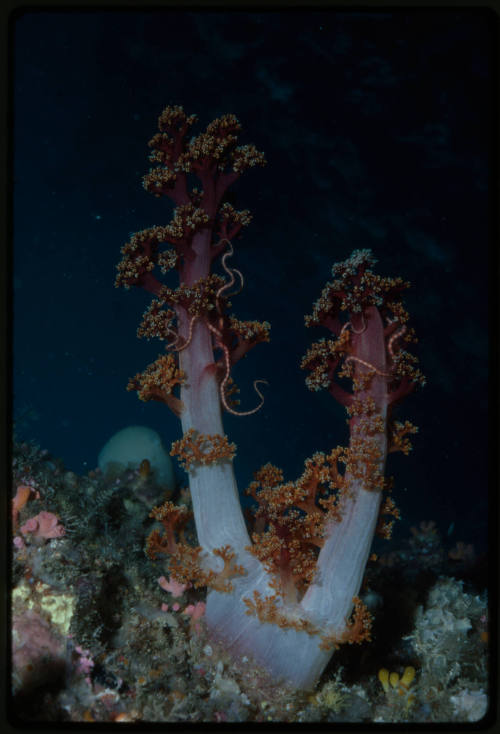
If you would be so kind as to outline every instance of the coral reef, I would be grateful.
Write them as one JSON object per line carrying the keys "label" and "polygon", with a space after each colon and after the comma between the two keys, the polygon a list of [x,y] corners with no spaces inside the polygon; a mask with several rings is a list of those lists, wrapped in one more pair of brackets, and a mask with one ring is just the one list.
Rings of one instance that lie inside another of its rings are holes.
{"label": "coral reef", "polygon": [[[13,529],[15,538],[28,518],[44,511],[58,516],[67,533],[58,537],[32,538],[27,533],[23,547],[13,544],[12,638],[13,662],[11,718],[21,722],[267,722],[468,722],[481,720],[488,707],[488,619],[485,593],[453,575],[461,571],[439,541],[432,569],[424,567],[412,533],[405,546],[393,550],[393,565],[369,564],[361,595],[365,604],[380,609],[373,628],[374,640],[369,647],[342,647],[312,692],[294,690],[275,684],[247,655],[236,660],[207,636],[203,591],[165,576],[163,561],[148,559],[143,550],[156,521],[145,502],[135,494],[140,471],[126,471],[112,483],[96,470],[83,477],[66,471],[61,463],[36,447],[27,443],[14,445],[12,498],[16,499],[20,485],[32,488],[22,508],[17,501],[18,523]],[[189,495],[185,491],[174,494],[175,506],[189,508]],[[195,540],[192,519],[184,527],[186,540]],[[388,671],[389,685],[380,683],[380,669]],[[123,527],[133,542],[123,548]],[[89,513],[83,527],[81,511]]]}

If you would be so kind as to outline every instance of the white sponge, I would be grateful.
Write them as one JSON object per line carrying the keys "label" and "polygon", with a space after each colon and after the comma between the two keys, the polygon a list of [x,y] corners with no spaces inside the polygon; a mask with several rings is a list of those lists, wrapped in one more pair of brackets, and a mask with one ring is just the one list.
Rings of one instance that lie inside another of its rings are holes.
{"label": "white sponge", "polygon": [[119,431],[112,436],[103,447],[98,458],[98,467],[104,473],[122,471],[127,468],[137,469],[143,460],[147,458],[154,473],[154,477],[159,484],[164,485],[173,491],[175,487],[175,476],[171,459],[163,444],[159,435],[155,430],[142,426],[130,426]]}

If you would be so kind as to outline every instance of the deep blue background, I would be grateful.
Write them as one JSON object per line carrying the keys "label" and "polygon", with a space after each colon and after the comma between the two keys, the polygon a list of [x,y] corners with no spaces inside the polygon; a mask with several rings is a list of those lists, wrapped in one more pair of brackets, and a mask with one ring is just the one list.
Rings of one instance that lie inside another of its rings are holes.
{"label": "deep blue background", "polygon": [[156,358],[162,345],[137,339],[134,333],[149,299],[145,293],[112,288],[121,246],[133,231],[170,221],[171,202],[154,198],[141,188],[141,176],[148,170],[147,142],[156,130],[156,119],[166,104],[180,104],[200,117],[198,132],[217,115],[235,112],[246,130],[240,142],[252,142],[268,156],[267,168],[248,171],[234,188],[236,208],[250,208],[255,219],[237,244],[233,263],[246,276],[246,291],[232,301],[238,317],[270,320],[273,342],[257,347],[234,371],[244,410],[256,405],[252,379],[268,378],[265,407],[255,416],[225,418],[226,433],[239,445],[235,468],[242,489],[267,460],[284,468],[287,479],[300,475],[305,457],[348,440],[344,412],[326,393],[308,392],[298,363],[311,340],[325,334],[304,328],[303,318],[329,278],[331,265],[362,246],[372,248],[379,261],[376,272],[411,279],[407,302],[420,341],[418,352],[429,384],[402,403],[400,415],[421,426],[410,457],[391,456],[388,471],[396,476],[395,496],[404,516],[395,533],[406,538],[410,524],[435,519],[444,534],[453,523],[450,540],[464,540],[484,550],[487,527],[487,407],[489,187],[491,17],[479,11],[411,11],[403,12],[50,12],[21,14],[14,25],[14,296],[14,401],[19,436],[36,441],[79,473],[94,468],[101,445],[119,428],[140,423],[159,430],[167,444],[181,434],[177,419],[161,404],[143,403],[125,389],[128,379]]}

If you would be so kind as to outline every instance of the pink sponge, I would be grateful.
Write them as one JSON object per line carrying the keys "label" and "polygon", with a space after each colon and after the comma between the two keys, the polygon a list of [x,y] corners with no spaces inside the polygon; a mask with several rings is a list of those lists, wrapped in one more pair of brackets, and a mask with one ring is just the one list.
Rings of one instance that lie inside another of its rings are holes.
{"label": "pink sponge", "polygon": [[28,519],[24,525],[19,529],[23,535],[31,534],[33,537],[48,538],[57,538],[63,536],[65,533],[65,528],[59,524],[59,519],[55,514],[45,511],[41,511],[39,514]]}

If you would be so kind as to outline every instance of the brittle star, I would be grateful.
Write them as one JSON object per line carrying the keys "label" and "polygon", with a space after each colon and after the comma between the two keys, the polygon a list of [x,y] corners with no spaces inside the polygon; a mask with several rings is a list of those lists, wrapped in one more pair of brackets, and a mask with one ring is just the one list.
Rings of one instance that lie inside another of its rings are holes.
{"label": "brittle star", "polygon": [[221,263],[224,269],[230,278],[229,282],[221,286],[216,294],[216,305],[219,316],[217,328],[208,322],[207,327],[215,334],[217,346],[222,349],[224,354],[225,374],[220,386],[220,392],[221,400],[225,409],[230,413],[237,416],[247,416],[255,413],[261,408],[265,400],[263,395],[257,386],[259,383],[268,384],[266,380],[258,379],[253,381],[253,387],[261,399],[259,405],[253,409],[248,411],[237,411],[229,406],[225,393],[226,385],[230,377],[230,354],[229,349],[223,341],[222,329],[223,325],[223,314],[220,299],[222,293],[233,286],[235,282],[234,272],[240,279],[240,290],[227,295],[234,295],[242,290],[244,283],[244,279],[242,274],[239,270],[229,268],[226,263],[227,258],[233,255],[234,252],[232,244],[227,238],[222,238],[218,244],[225,242],[228,244],[230,249],[224,253]]}
{"label": "brittle star", "polygon": [[[380,376],[389,377],[393,377],[393,373],[388,373],[380,370],[372,364],[354,355],[348,355],[345,360],[345,364],[350,361],[355,361],[370,369]],[[394,342],[402,336],[407,330],[405,325],[402,325],[399,329],[392,334],[387,345],[388,352],[392,361],[396,361],[396,356],[393,349]],[[350,327],[355,334],[361,334],[366,330],[367,326],[363,315],[362,313],[363,324],[363,328],[359,330],[354,329],[352,324],[349,320],[344,324],[340,332],[341,334],[345,329]],[[393,321],[389,321],[389,323],[396,323]]]}

